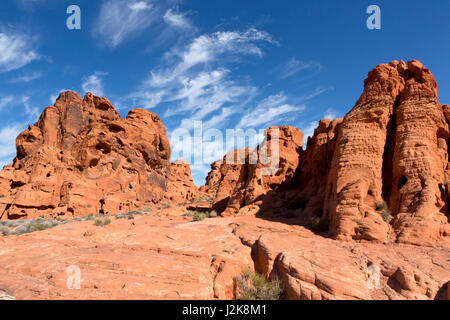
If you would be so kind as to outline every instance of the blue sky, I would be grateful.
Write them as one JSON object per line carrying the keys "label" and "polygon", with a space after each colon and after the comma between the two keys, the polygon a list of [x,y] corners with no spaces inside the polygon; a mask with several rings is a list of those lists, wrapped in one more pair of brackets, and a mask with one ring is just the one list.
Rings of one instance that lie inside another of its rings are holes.
{"label": "blue sky", "polygon": [[[15,155],[15,136],[35,120],[46,106],[52,105],[59,92],[68,89],[76,91],[82,96],[88,91],[107,97],[124,117],[131,108],[145,107],[160,116],[171,139],[174,160],[186,144],[171,138],[173,133],[182,130],[192,133],[194,121],[202,121],[203,129],[216,129],[224,133],[225,129],[242,128],[264,129],[271,125],[293,125],[309,136],[320,118],[342,116],[351,109],[361,93],[367,72],[378,64],[396,60],[418,59],[431,69],[438,83],[440,103],[450,103],[450,21],[450,2],[446,0],[420,1],[409,0],[381,1],[348,0],[342,1],[195,0],[175,1],[131,0],[78,1],[74,0],[7,0],[0,3],[0,162],[7,165]],[[226,150],[214,141],[205,141],[202,151],[197,144],[191,146],[194,153],[210,153],[200,161],[190,160],[195,183],[202,185],[212,159],[220,158]],[[66,8],[73,4],[81,7],[81,30],[68,30],[66,26]],[[370,30],[366,27],[367,7],[374,4],[381,8],[381,30]]]}

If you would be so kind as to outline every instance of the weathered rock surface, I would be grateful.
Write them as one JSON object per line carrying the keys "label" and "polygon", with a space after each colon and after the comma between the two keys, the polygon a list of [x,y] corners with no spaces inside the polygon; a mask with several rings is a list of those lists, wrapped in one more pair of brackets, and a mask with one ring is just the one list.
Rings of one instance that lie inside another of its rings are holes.
{"label": "weathered rock surface", "polygon": [[[233,278],[241,273],[244,268],[255,269],[270,278],[276,275],[280,277],[286,290],[285,299],[445,299],[446,284],[449,280],[450,247],[432,248],[401,244],[356,243],[324,238],[299,225],[289,225],[291,219],[274,222],[250,216],[208,219],[200,222],[193,222],[168,209],[156,215],[138,217],[134,220],[113,220],[109,226],[95,227],[92,221],[75,222],[47,230],[19,236],[0,237],[0,293],[5,297],[13,297],[17,299],[233,299]],[[66,272],[69,266],[77,266],[80,271],[80,290],[69,290],[67,284],[74,272]],[[368,285],[370,274],[367,268],[373,264],[380,269],[380,286],[374,289]]]}
{"label": "weathered rock surface", "polygon": [[[282,130],[280,146],[280,163],[286,163],[271,174],[261,177],[258,171],[261,165],[241,164],[231,171],[233,184],[225,183],[231,187],[222,189],[220,200],[228,197],[228,201],[219,208],[225,215],[239,213],[255,213],[270,209],[276,213],[282,211],[287,215],[302,216],[304,221],[328,230],[334,238],[345,240],[364,240],[382,242],[396,241],[421,245],[435,245],[443,241],[450,242],[450,164],[449,159],[450,147],[450,107],[439,103],[437,99],[437,84],[431,72],[415,59],[407,63],[396,61],[378,66],[370,72],[364,84],[364,91],[354,107],[343,119],[321,120],[305,151],[297,140],[303,134],[294,128],[289,128],[289,134]],[[207,182],[208,189],[215,191],[208,183],[220,186],[228,179],[220,164],[215,163]],[[249,151],[248,161],[256,151]]]}
{"label": "weathered rock surface", "polygon": [[190,165],[183,159],[179,159],[170,164],[170,174],[168,178],[167,187],[167,193],[165,196],[170,202],[175,203],[180,203],[193,201],[197,197],[198,193],[198,189],[195,185],[191,175]]}
{"label": "weathered rock surface", "polygon": [[12,164],[0,171],[0,192],[4,197],[0,199],[0,219],[33,218],[43,215],[64,215],[81,216],[100,213],[107,214],[130,210],[145,203],[150,204],[182,198],[189,200],[196,189],[192,182],[188,165],[170,164],[170,147],[163,124],[155,114],[143,109],[134,109],[129,112],[126,118],[122,119],[107,99],[94,96],[89,93],[82,99],[75,93],[69,91],[61,94],[54,105],[46,108],[35,125],[31,125],[17,137],[17,155]]}
{"label": "weathered rock surface", "polygon": [[[450,239],[450,226],[448,222],[448,195],[445,191],[445,172],[448,166],[449,129],[443,107],[437,100],[436,82],[430,71],[414,59],[406,66],[404,62],[395,62],[378,66],[370,72],[365,82],[365,90],[355,106],[345,117],[339,128],[337,145],[329,175],[328,188],[325,216],[329,217],[331,232],[338,238],[386,241],[391,237],[399,241],[420,244],[428,244]],[[391,227],[395,229],[392,235],[389,226],[383,220],[377,204],[387,201],[388,206],[394,217]]]}
{"label": "weathered rock surface", "polygon": [[272,200],[279,203],[283,203],[279,197],[288,187],[296,175],[303,144],[303,135],[298,129],[288,126],[281,127],[271,127],[266,130],[264,141],[254,150],[248,148],[229,152],[223,159],[212,164],[212,169],[207,178],[206,186],[200,189],[210,193],[215,193],[216,197],[212,207],[225,215],[237,214],[241,209],[248,210],[250,205],[260,208],[273,207]]}

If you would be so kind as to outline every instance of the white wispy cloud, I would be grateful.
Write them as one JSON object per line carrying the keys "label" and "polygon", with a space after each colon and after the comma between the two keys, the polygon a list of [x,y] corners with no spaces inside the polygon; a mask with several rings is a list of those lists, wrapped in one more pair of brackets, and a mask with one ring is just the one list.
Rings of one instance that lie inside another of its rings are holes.
{"label": "white wispy cloud", "polygon": [[280,78],[283,79],[289,78],[298,73],[305,70],[312,71],[316,72],[321,70],[322,66],[319,63],[315,62],[308,62],[300,61],[294,58],[291,58],[287,63],[279,68],[280,70]]}
{"label": "white wispy cloud", "polygon": [[114,48],[123,42],[128,38],[135,36],[147,28],[156,21],[161,18],[160,11],[151,1],[145,0],[140,1],[126,0],[109,0],[102,3],[96,25],[94,29],[94,35],[100,39],[108,46]]}
{"label": "white wispy cloud", "polygon": [[192,29],[193,27],[190,22],[186,17],[186,13],[177,13],[172,10],[173,9],[168,9],[170,10],[167,10],[163,17],[165,23],[176,28],[185,29],[185,30]]}
{"label": "white wispy cloud", "polygon": [[314,131],[318,126],[319,121],[312,121],[307,124],[298,128],[303,132],[304,136],[304,140],[303,142],[304,146],[306,146],[308,137],[312,137],[314,133]]}
{"label": "white wispy cloud", "polygon": [[[142,84],[139,90],[130,95],[137,105],[148,108],[153,108],[163,104],[167,107],[163,118],[173,118],[172,123],[175,123],[168,132],[171,142],[172,154],[175,158],[187,147],[186,143],[172,138],[172,133],[181,130],[190,133],[193,129],[194,121],[201,121],[203,130],[213,129],[218,130],[225,128],[233,116],[242,111],[258,94],[258,88],[250,84],[247,78],[235,75],[233,65],[242,61],[244,57],[262,58],[264,45],[279,45],[267,32],[252,28],[244,31],[223,31],[197,36],[184,45],[177,45],[166,53],[160,65],[150,71],[150,75]],[[209,170],[209,163],[222,157],[224,152],[223,141],[203,141],[203,148],[196,148],[191,144],[193,157],[204,159],[202,163],[195,162],[191,168],[192,174],[197,183]],[[178,23],[182,26],[180,21],[174,22],[173,11],[168,11],[165,16],[166,20],[171,19],[171,23]],[[177,118],[181,113],[183,118]],[[211,153],[210,157],[205,155]],[[191,158],[186,161],[191,162]]]}
{"label": "white wispy cloud", "polygon": [[33,72],[35,73],[26,74],[14,78],[9,81],[12,83],[27,83],[35,80],[40,78],[42,75],[42,74],[38,72]]}
{"label": "white wispy cloud", "polygon": [[262,125],[267,124],[273,121],[283,115],[288,113],[304,111],[307,108],[303,105],[299,106],[295,106],[287,103],[287,98],[283,91],[278,94],[269,96],[258,103],[256,107],[252,110],[250,110],[243,116],[241,120],[236,127],[240,128],[249,127],[258,127]]}
{"label": "white wispy cloud", "polygon": [[25,96],[5,95],[7,96],[0,96],[0,111],[4,110],[5,108],[12,107],[17,107],[23,104],[24,110],[25,108],[24,113],[27,117],[27,121],[32,121],[34,122],[39,116],[39,109],[35,107],[32,107],[29,102],[30,98],[31,97]]}
{"label": "white wispy cloud", "polygon": [[38,108],[34,106],[31,106],[29,102],[30,98],[31,97],[25,96],[24,96],[20,99],[25,109],[25,114],[27,117],[27,121],[32,122],[36,122],[39,117],[40,113]]}
{"label": "white wispy cloud", "polygon": [[[255,88],[233,80],[229,70],[224,66],[228,58],[232,61],[243,55],[251,55],[259,57],[263,55],[262,50],[259,45],[265,43],[276,43],[268,33],[254,29],[250,29],[243,32],[236,31],[222,32],[217,32],[196,37],[187,45],[183,47],[176,47],[166,54],[166,58],[160,67],[151,71],[150,76],[143,84],[141,89],[132,95],[143,107],[152,108],[164,102],[177,102],[178,107],[168,111],[165,116],[170,116],[186,110],[193,112],[203,109],[196,119],[201,118],[220,108],[226,103],[247,100],[248,96],[254,94]],[[214,64],[218,65],[215,69]]]}
{"label": "white wispy cloud", "polygon": [[168,58],[177,57],[180,61],[173,67],[151,72],[151,76],[147,83],[151,86],[160,87],[165,85],[181,77],[189,70],[198,65],[215,62],[226,54],[230,54],[235,58],[240,55],[254,55],[260,57],[263,55],[262,50],[258,44],[267,43],[277,44],[277,42],[266,32],[251,28],[244,32],[234,31],[225,31],[202,35],[196,38],[189,44],[187,48],[176,48],[166,55]]}
{"label": "white wispy cloud", "polygon": [[314,98],[326,92],[334,89],[333,87],[329,87],[325,88],[321,87],[319,87],[297,98],[298,101],[306,101]]}
{"label": "white wispy cloud", "polygon": [[0,111],[12,104],[14,102],[15,98],[13,95],[7,95],[5,96],[1,96],[0,99]]}
{"label": "white wispy cloud", "polygon": [[32,45],[36,40],[24,34],[19,33],[11,31],[2,30],[0,33],[0,72],[6,72],[21,68],[33,61],[41,59],[41,57],[32,47]]}
{"label": "white wispy cloud", "polygon": [[16,151],[16,138],[20,132],[26,128],[26,124],[12,123],[0,129],[0,166],[3,166],[9,164],[15,155]]}
{"label": "white wispy cloud", "polygon": [[103,79],[107,74],[106,72],[98,71],[93,74],[83,79],[82,88],[85,93],[90,92],[95,95],[100,96],[104,96],[104,90]]}

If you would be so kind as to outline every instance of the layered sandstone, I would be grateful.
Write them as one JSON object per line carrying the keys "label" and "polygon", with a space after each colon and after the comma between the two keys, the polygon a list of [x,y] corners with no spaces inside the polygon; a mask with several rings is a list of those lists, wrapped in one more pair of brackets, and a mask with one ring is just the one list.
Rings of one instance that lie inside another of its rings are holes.
{"label": "layered sandstone", "polygon": [[[75,222],[44,231],[18,236],[0,237],[0,299],[206,299],[234,299],[234,277],[239,276],[244,268],[255,269],[269,278],[279,276],[285,289],[283,299],[324,300],[347,299],[447,299],[450,248],[436,248],[399,244],[359,243],[328,239],[297,225],[289,225],[286,221],[274,222],[249,216],[208,219],[200,222],[192,222],[187,218],[174,214],[173,209],[167,209],[158,215],[142,216],[132,220],[112,220],[111,224],[103,227],[95,227],[92,221]],[[68,289],[67,283],[74,266],[79,267],[80,290]],[[371,265],[380,271],[374,274],[379,281],[379,286],[369,286]]]}
{"label": "layered sandstone", "polygon": [[[449,129],[443,106],[437,101],[437,87],[433,75],[419,62],[414,60],[407,63],[397,62],[377,66],[366,79],[364,92],[353,109],[345,117],[339,129],[337,145],[329,175],[327,200],[325,213],[330,221],[330,230],[336,237],[346,239],[361,239],[387,241],[391,236],[399,241],[420,244],[427,244],[444,239],[448,241],[450,234],[448,219],[448,197],[445,193],[445,172],[448,167],[448,155]],[[378,203],[386,201],[394,218],[391,225],[383,221]],[[390,227],[394,227],[394,234],[390,235]]]}
{"label": "layered sandstone", "polygon": [[230,151],[223,159],[212,164],[212,169],[207,178],[205,187],[201,190],[216,194],[213,208],[225,215],[237,214],[243,208],[249,209],[250,204],[255,208],[272,208],[278,201],[278,206],[285,202],[279,197],[292,183],[299,165],[299,156],[302,151],[303,141],[303,134],[297,129],[290,126],[271,127],[266,130],[264,141],[255,150],[245,149]]}
{"label": "layered sandstone", "polygon": [[133,209],[145,203],[150,205],[163,201],[191,200],[196,189],[190,177],[190,171],[185,164],[170,164],[170,146],[161,120],[154,113],[141,109],[134,109],[129,112],[126,118],[122,119],[108,100],[88,93],[83,100],[75,93],[69,91],[61,94],[54,105],[46,108],[36,124],[30,126],[17,137],[17,155],[12,164],[5,167],[0,173],[0,193],[5,196],[0,199],[0,219],[14,219],[23,217],[32,218],[42,215],[51,216],[64,215],[79,216],[116,213]]}
{"label": "layered sandstone", "polygon": [[[240,175],[233,175],[233,186],[221,194],[221,198],[229,198],[227,205],[223,209],[224,213],[251,212],[260,212],[268,202],[275,211],[295,209],[294,215],[303,217],[305,222],[314,220],[321,229],[327,229],[334,238],[346,240],[365,240],[381,242],[399,241],[416,244],[433,245],[442,241],[450,241],[449,205],[450,171],[449,157],[450,135],[449,127],[450,107],[438,102],[436,81],[429,70],[416,60],[412,60],[406,65],[402,60],[380,65],[370,71],[364,85],[364,91],[354,107],[343,119],[322,120],[309,141],[305,151],[300,144],[294,143],[286,145],[287,137],[302,136],[301,132],[284,136],[280,140],[280,163],[288,163],[285,167],[261,178],[257,171],[258,165],[241,164],[232,172],[240,171]],[[226,181],[227,177],[217,175],[221,168],[216,162],[206,185],[212,181],[220,187],[220,181]],[[289,132],[296,132],[292,127]]]}

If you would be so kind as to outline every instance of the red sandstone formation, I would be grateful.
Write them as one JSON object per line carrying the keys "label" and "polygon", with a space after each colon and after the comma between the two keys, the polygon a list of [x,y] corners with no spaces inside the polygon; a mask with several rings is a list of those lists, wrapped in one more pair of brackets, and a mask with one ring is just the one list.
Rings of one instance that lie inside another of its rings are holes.
{"label": "red sandstone formation", "polygon": [[429,245],[450,240],[449,208],[450,204],[450,166],[449,159],[450,133],[449,129],[450,107],[439,103],[437,99],[437,86],[431,72],[415,59],[406,64],[402,60],[380,65],[370,72],[365,82],[364,91],[353,109],[342,119],[320,121],[304,152],[301,148],[301,133],[292,128],[280,140],[280,163],[285,163],[275,174],[261,177],[258,171],[259,165],[245,164],[235,165],[235,170],[231,170],[233,184],[228,183],[227,170],[215,163],[208,179],[206,189],[216,190],[210,186],[212,182],[222,191],[219,200],[228,199],[222,210],[225,214],[241,212],[257,212],[268,208],[297,209],[293,214],[309,220],[316,219],[316,224],[328,229],[335,238],[346,240],[368,240],[381,242],[396,241],[408,243]]}
{"label": "red sandstone formation", "polygon": [[[182,216],[186,208],[182,205],[169,208],[165,206],[154,215],[140,215],[134,220],[112,219],[110,224],[98,228],[92,221],[73,222],[47,230],[18,236],[10,235],[0,238],[0,299],[236,299],[235,277],[245,268],[255,269],[268,279],[278,276],[283,283],[285,299],[450,299],[450,232],[449,228],[450,186],[450,106],[438,104],[436,84],[430,72],[417,61],[410,61],[407,67],[403,61],[380,65],[369,73],[363,93],[353,109],[343,119],[321,120],[304,151],[302,143],[304,134],[290,126],[269,128],[266,138],[258,148],[231,151],[223,160],[213,163],[205,185],[199,190],[214,199],[212,207],[228,217],[192,222],[190,218]],[[0,173],[0,217],[4,219],[64,214],[114,213],[157,202],[189,202],[196,198],[197,190],[191,181],[189,165],[180,160],[170,164],[170,149],[162,123],[156,115],[146,110],[133,110],[122,120],[107,99],[88,95],[82,100],[73,92],[62,93],[55,105],[45,110],[36,124],[17,137],[17,158]],[[74,265],[81,269],[81,290],[67,289],[67,268]],[[374,287],[369,270],[377,270],[378,286]],[[280,158],[272,157],[276,149]],[[309,224],[315,231],[303,227]]]}
{"label": "red sandstone formation", "polygon": [[74,92],[64,92],[59,97],[54,106],[47,107],[36,124],[30,126],[17,137],[17,155],[12,164],[0,171],[0,193],[5,196],[0,199],[0,219],[14,219],[22,217],[34,218],[43,215],[65,215],[82,216],[101,213],[110,214],[133,209],[145,203],[157,203],[161,201],[171,201],[192,200],[196,189],[191,179],[188,165],[177,163],[170,165],[170,148],[163,124],[157,116],[151,112],[141,109],[131,110],[126,118],[122,119],[108,100],[88,93],[83,100]]}
{"label": "red sandstone formation", "polygon": [[[243,207],[247,212],[250,204],[257,212],[260,207],[266,207],[269,203],[280,206],[283,202],[279,197],[279,191],[284,191],[284,186],[290,185],[296,174],[303,144],[303,135],[298,129],[288,126],[272,127],[266,130],[266,139],[254,150],[246,149],[230,151],[223,159],[212,164],[212,169],[207,178],[207,183],[201,190],[211,193],[215,192],[216,197],[212,207],[226,215],[237,214]],[[273,138],[278,139],[278,147],[272,148]],[[272,153],[277,152],[279,156]]]}

